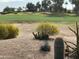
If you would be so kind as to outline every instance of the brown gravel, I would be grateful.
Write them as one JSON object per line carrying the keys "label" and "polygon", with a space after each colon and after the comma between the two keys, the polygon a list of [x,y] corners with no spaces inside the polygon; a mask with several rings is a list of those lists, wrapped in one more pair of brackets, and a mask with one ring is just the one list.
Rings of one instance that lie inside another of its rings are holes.
{"label": "brown gravel", "polygon": [[[33,37],[32,32],[35,31],[35,27],[36,28],[38,23],[30,23],[32,24],[26,23],[17,23],[19,24],[15,24],[19,27],[20,31],[20,33],[18,37],[13,39],[3,40],[0,41],[0,59],[54,59],[54,48],[53,44],[54,46],[54,41],[49,42],[49,43],[51,46],[51,52],[47,53],[45,53],[38,50],[41,48],[39,47],[45,43],[42,41],[33,40]],[[53,37],[52,35],[53,38],[60,37],[61,37],[65,40],[71,41],[72,42],[76,42],[74,34],[67,28],[67,25],[63,25],[65,26],[61,26],[59,27],[60,33],[59,34]]]}

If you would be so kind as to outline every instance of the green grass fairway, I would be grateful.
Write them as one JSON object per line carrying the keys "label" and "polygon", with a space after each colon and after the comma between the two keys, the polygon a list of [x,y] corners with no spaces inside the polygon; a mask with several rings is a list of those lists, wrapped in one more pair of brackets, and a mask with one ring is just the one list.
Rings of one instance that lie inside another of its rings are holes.
{"label": "green grass fairway", "polygon": [[79,17],[77,16],[63,16],[61,17],[51,16],[39,13],[21,13],[19,14],[10,14],[4,15],[0,15],[0,23],[1,21],[4,22],[8,21],[11,22],[41,22],[45,21],[52,22],[73,22],[78,21],[79,23]]}

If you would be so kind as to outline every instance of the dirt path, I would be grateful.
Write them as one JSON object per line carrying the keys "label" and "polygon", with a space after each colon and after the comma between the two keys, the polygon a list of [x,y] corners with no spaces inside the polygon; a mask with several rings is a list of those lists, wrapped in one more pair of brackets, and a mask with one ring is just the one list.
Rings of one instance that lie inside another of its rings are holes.
{"label": "dirt path", "polygon": [[[39,50],[41,45],[45,44],[44,43],[43,41],[39,41],[33,40],[33,35],[31,34],[33,30],[34,32],[36,27],[37,27],[37,23],[33,23],[31,24],[17,24],[17,26],[18,26],[20,30],[20,34],[17,38],[6,40],[1,40],[0,43],[0,59],[54,59],[54,49],[53,44],[54,46],[54,41],[50,42],[49,42],[51,46],[51,52],[47,53],[41,52]],[[65,39],[63,40],[73,41],[71,42],[76,42],[74,34],[70,31],[68,29],[66,25],[64,26],[59,27],[60,32],[58,35],[54,36],[54,38],[57,37],[61,37]]]}

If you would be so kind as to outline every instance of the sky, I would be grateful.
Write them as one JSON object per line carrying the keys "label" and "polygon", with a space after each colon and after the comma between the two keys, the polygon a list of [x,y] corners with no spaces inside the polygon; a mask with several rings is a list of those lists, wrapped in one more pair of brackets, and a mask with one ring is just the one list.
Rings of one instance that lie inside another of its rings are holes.
{"label": "sky", "polygon": [[[72,3],[68,1],[70,0],[65,0],[63,6],[62,4],[63,8],[66,8],[68,10],[73,10],[73,9],[75,6],[75,4],[70,4]],[[67,2],[69,4],[64,4]]]}
{"label": "sky", "polygon": [[[0,0],[0,11],[4,11],[3,10],[6,6],[13,7],[17,8],[21,6],[21,7],[25,7],[28,2],[32,2],[32,3],[36,4],[36,2],[40,1],[41,2],[43,0]],[[67,10],[72,10],[74,6],[75,5],[73,5],[68,1],[70,0],[65,0],[63,6],[63,7],[69,9]],[[68,5],[65,5],[65,2],[68,2]]]}

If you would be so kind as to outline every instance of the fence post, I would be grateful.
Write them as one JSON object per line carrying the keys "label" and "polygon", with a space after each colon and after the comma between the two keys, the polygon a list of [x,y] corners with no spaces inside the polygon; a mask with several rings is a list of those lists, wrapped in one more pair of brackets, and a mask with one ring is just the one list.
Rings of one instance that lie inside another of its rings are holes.
{"label": "fence post", "polygon": [[64,42],[62,38],[56,38],[54,45],[54,59],[64,59]]}

